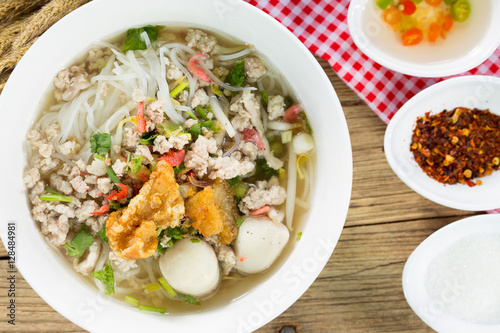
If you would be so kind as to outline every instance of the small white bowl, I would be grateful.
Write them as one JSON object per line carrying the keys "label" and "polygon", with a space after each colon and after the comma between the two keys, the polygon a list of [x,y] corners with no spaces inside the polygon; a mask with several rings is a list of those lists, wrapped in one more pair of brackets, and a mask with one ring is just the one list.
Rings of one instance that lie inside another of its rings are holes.
{"label": "small white bowl", "polygon": [[488,76],[463,76],[440,82],[420,92],[403,105],[391,120],[385,132],[384,145],[385,154],[390,166],[402,181],[419,194],[439,204],[456,209],[479,211],[500,208],[500,197],[497,192],[500,187],[500,171],[494,171],[491,175],[480,178],[483,184],[479,186],[470,187],[462,184],[445,185],[427,176],[415,160],[410,148],[413,130],[415,126],[417,118],[428,112],[435,114],[445,110],[451,110],[457,107],[488,109],[495,114],[500,115],[500,78]]}
{"label": "small white bowl", "polygon": [[494,0],[469,0],[472,7],[470,17],[463,23],[455,24],[445,40],[440,39],[432,45],[426,41],[411,47],[403,46],[400,38],[382,18],[382,12],[376,5],[375,0],[351,0],[348,12],[348,25],[350,33],[357,47],[366,55],[373,60],[389,69],[405,74],[421,77],[440,77],[453,75],[467,71],[477,66],[487,59],[496,49],[500,43],[500,20],[496,19],[500,14],[500,1]]}
{"label": "small white bowl", "polygon": [[[258,9],[242,1],[168,0],[101,0],[88,3],[60,20],[38,39],[22,59],[10,77],[0,97],[0,109],[10,113],[7,120],[0,123],[0,147],[8,162],[1,164],[0,171],[7,176],[0,192],[0,235],[4,244],[8,245],[7,222],[16,224],[16,265],[30,286],[52,307],[74,323],[91,332],[137,332],[145,330],[188,332],[250,332],[266,324],[284,311],[304,293],[317,277],[328,260],[340,236],[348,210],[352,181],[352,157],[348,129],[340,103],[328,78],[316,60],[303,44],[281,24]],[[48,246],[31,218],[22,177],[25,161],[23,144],[35,112],[43,101],[48,87],[57,73],[83,55],[93,41],[111,38],[133,27],[140,27],[148,24],[195,26],[226,33],[236,38],[254,45],[287,80],[308,112],[316,143],[317,155],[314,171],[315,180],[310,199],[311,203],[305,222],[294,230],[290,238],[294,245],[288,256],[272,275],[240,297],[203,311],[197,310],[185,315],[157,315],[140,311],[100,294],[64,263],[62,259]],[[299,243],[295,240],[298,231],[304,232]],[[343,177],[331,177],[332,173]]]}
{"label": "small white bowl", "polygon": [[489,333],[500,332],[500,324],[494,323],[487,324],[483,317],[483,323],[478,322],[474,323],[468,320],[458,318],[452,311],[446,310],[458,302],[457,297],[464,297],[459,292],[470,292],[464,288],[468,282],[462,281],[458,275],[456,281],[452,279],[445,281],[448,277],[442,277],[444,286],[439,296],[431,296],[426,285],[426,277],[428,273],[428,267],[433,264],[434,259],[446,254],[446,250],[461,240],[465,241],[475,237],[494,237],[495,240],[500,233],[500,216],[496,214],[485,214],[466,218],[450,224],[437,231],[426,239],[416,248],[407,261],[403,270],[402,281],[404,294],[408,303],[413,310],[425,323],[438,332],[445,333],[465,333],[476,332]]}

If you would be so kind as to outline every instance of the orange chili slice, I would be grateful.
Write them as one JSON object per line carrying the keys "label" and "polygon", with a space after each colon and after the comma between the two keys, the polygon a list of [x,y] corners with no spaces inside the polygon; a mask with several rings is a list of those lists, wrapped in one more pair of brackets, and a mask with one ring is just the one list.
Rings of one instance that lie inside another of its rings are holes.
{"label": "orange chili slice", "polygon": [[404,46],[411,46],[419,44],[423,39],[423,32],[418,28],[411,28],[402,35],[402,42]]}
{"label": "orange chili slice", "polygon": [[428,38],[429,41],[431,42],[435,42],[438,38],[441,32],[441,30],[440,26],[436,23],[431,23],[429,27]]}

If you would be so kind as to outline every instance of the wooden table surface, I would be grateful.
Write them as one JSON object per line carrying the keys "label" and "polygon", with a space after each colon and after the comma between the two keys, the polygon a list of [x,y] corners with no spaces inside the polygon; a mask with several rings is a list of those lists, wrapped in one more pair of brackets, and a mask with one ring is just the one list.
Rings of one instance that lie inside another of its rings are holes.
{"label": "wooden table surface", "polygon": [[[386,126],[364,102],[339,79],[325,60],[318,59],[331,81],[341,102],[350,132],[353,154],[354,171],[352,195],[344,229],[334,253],[318,278],[301,298],[281,315],[257,331],[261,333],[281,332],[288,333],[294,331],[283,326],[291,326],[298,332],[433,332],[412,311],[405,300],[402,288],[402,271],[408,256],[425,238],[444,225],[475,213],[450,209],[431,202],[411,190],[390,169],[383,151],[383,139]],[[0,252],[0,332],[86,332],[56,312],[41,299],[18,274],[16,284],[17,326],[7,325],[6,312],[8,286],[7,275],[7,253],[2,245]]]}

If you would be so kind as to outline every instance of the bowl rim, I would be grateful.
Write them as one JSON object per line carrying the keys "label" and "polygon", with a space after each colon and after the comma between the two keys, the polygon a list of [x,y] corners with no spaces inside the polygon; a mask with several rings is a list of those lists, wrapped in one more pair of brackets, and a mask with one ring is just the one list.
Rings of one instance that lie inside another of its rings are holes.
{"label": "bowl rim", "polygon": [[[433,96],[449,91],[453,94],[460,94],[453,90],[469,84],[490,85],[500,89],[500,78],[492,76],[480,75],[470,75],[452,78],[439,82],[419,92],[404,104],[392,118],[386,129],[384,139],[384,150],[387,161],[394,172],[407,186],[422,196],[434,202],[451,208],[474,211],[480,211],[496,209],[500,207],[500,199],[486,193],[487,189],[485,182],[480,186],[470,187],[461,184],[447,185],[442,184],[432,179],[426,175],[411,156],[402,156],[401,151],[403,145],[407,144],[408,152],[404,151],[405,154],[409,154],[409,146],[416,118],[431,110],[419,106]],[[451,198],[451,191],[463,190],[467,189],[468,197],[463,196],[459,198]],[[407,133],[401,134],[402,128],[408,129],[411,125],[412,130]],[[423,175],[433,182],[422,182],[421,175]],[[496,172],[488,177],[493,177],[497,181],[499,176]],[[431,103],[442,110],[447,107]],[[492,113],[500,115],[500,110]],[[463,105],[455,105],[454,107],[465,106]],[[412,173],[416,170],[417,174]]]}
{"label": "bowl rim", "polygon": [[[488,38],[483,39],[483,43],[477,46],[474,51],[475,57],[471,58],[470,56],[464,57],[443,63],[442,61],[434,64],[416,64],[396,57],[383,51],[369,42],[370,39],[363,31],[360,24],[362,13],[367,3],[375,0],[352,0],[349,5],[348,14],[348,26],[350,34],[356,46],[368,57],[374,61],[390,70],[415,77],[432,78],[446,77],[462,73],[472,69],[478,66],[490,57],[500,45],[500,34],[496,33],[500,28],[500,21],[491,19],[492,23],[487,31]],[[492,12],[500,14],[500,3],[491,0]]]}
{"label": "bowl rim", "polygon": [[[311,53],[293,34],[276,20],[248,3],[234,0],[221,0],[213,4],[202,0],[189,0],[182,2],[158,0],[137,1],[133,0],[122,0],[121,5],[127,12],[108,17],[116,6],[114,0],[96,0],[79,8],[56,23],[38,39],[21,60],[8,81],[0,97],[0,108],[12,108],[23,97],[22,84],[26,83],[25,89],[33,88],[33,101],[27,101],[26,109],[30,109],[30,117],[40,102],[41,92],[35,90],[37,86],[46,87],[53,77],[46,78],[43,72],[46,68],[37,68],[41,62],[50,60],[51,66],[61,69],[89,48],[90,42],[84,42],[92,36],[100,36],[89,40],[103,39],[113,36],[131,27],[147,24],[173,24],[186,14],[175,10],[198,8],[184,24],[204,27],[221,31],[218,27],[223,24],[233,24],[231,34],[240,37],[243,33],[242,21],[249,20],[267,29],[266,33],[270,36],[282,38],[281,43],[295,52],[294,59],[283,57],[283,63],[276,64],[279,71],[292,64],[292,60],[303,61],[315,76],[316,81],[308,84],[323,93],[321,100],[326,103],[318,106],[318,110],[327,111],[322,117],[333,122],[334,133],[329,133],[332,139],[340,139],[335,147],[331,147],[320,134],[315,133],[318,151],[334,151],[339,154],[335,157],[326,155],[317,157],[315,189],[312,197],[308,220],[312,220],[325,231],[319,235],[313,231],[311,222],[306,224],[301,238],[290,255],[273,275],[256,288],[220,308],[198,313],[175,316],[159,316],[138,311],[100,294],[77,278],[75,273],[67,270],[38,233],[27,211],[26,195],[22,181],[22,165],[20,155],[24,156],[21,135],[17,134],[11,139],[15,144],[7,145],[8,135],[12,130],[6,123],[0,124],[0,144],[6,153],[13,157],[14,172],[5,185],[13,192],[0,191],[0,207],[5,213],[0,218],[3,225],[13,220],[17,228],[17,268],[31,286],[48,304],[65,317],[81,327],[92,332],[101,332],[120,329],[125,332],[132,332],[142,327],[143,320],[147,320],[150,326],[192,331],[199,330],[219,332],[248,332],[259,328],[279,315],[295,302],[314,281],[328,261],[340,236],[347,214],[352,186],[352,153],[347,126],[340,102],[331,83],[323,70]],[[58,49],[60,37],[69,35],[70,31],[81,38],[67,39],[67,47],[72,50],[70,56],[64,53],[52,55],[46,51]],[[343,177],[319,182],[317,178],[329,176],[331,163],[336,163],[344,173]],[[249,41],[256,45],[261,44],[263,53],[272,46],[270,41],[258,41],[254,35]],[[289,82],[301,99],[311,99],[295,88],[305,83]],[[339,190],[329,196],[315,195],[327,191],[333,184]],[[85,27],[89,19],[93,19],[102,31]],[[20,127],[27,130],[32,119],[22,119]],[[320,126],[321,120],[310,117],[311,125],[315,128]],[[0,235],[5,245],[7,239],[6,228],[2,228]],[[325,218],[328,209],[336,209],[333,217]],[[40,73],[31,81],[26,81],[27,74]],[[93,320],[87,320],[86,313],[93,310]],[[302,269],[300,277],[293,272],[297,269]],[[7,166],[2,165],[0,170],[8,172]],[[42,264],[52,268],[44,270]],[[211,322],[220,326],[206,325]],[[208,13],[212,15],[212,19],[206,17]],[[214,16],[222,19],[214,21]]]}
{"label": "bowl rim", "polygon": [[409,257],[404,267],[402,275],[402,286],[405,297],[409,305],[415,313],[420,318],[429,326],[438,332],[460,333],[475,332],[493,333],[500,331],[500,324],[490,325],[473,323],[459,319],[445,313],[435,313],[424,304],[429,304],[433,301],[427,293],[424,285],[425,269],[422,265],[427,265],[442,251],[448,246],[461,239],[470,235],[488,233],[493,230],[500,235],[500,215],[496,214],[482,214],[461,219],[451,223],[436,231],[419,244]]}

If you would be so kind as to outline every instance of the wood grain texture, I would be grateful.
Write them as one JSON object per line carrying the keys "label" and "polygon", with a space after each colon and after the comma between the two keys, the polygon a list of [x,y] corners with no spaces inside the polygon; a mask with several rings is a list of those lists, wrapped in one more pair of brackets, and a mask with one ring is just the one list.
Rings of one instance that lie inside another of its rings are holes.
{"label": "wood grain texture", "polygon": [[[331,81],[339,97],[348,123],[353,151],[354,175],[351,202],[344,229],[334,253],[318,278],[301,298],[280,316],[256,332],[263,333],[279,332],[284,325],[294,326],[297,332],[433,332],[412,311],[407,304],[402,290],[401,277],[405,262],[416,246],[436,230],[449,223],[474,213],[450,209],[433,203],[416,194],[397,178],[386,161],[383,150],[383,138],[386,126],[336,75],[325,60],[318,59]],[[4,319],[0,321],[0,332],[85,332],[50,308],[18,275],[16,287],[19,293],[17,301],[19,323],[13,330]],[[0,308],[5,309],[6,297],[8,289],[6,259],[0,261]],[[0,250],[0,257],[5,257],[6,253],[3,246]],[[0,311],[3,318],[5,310]]]}

